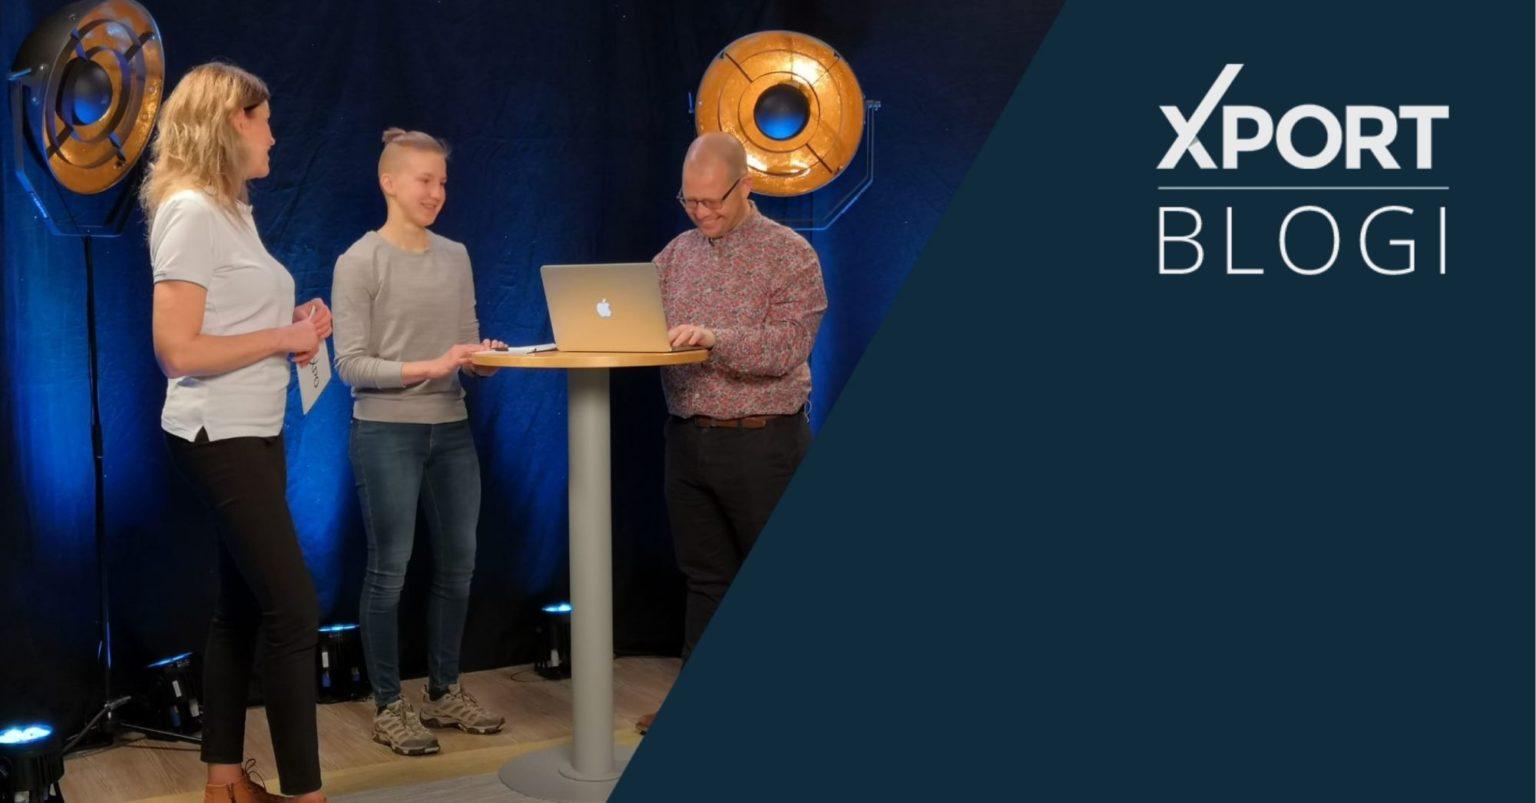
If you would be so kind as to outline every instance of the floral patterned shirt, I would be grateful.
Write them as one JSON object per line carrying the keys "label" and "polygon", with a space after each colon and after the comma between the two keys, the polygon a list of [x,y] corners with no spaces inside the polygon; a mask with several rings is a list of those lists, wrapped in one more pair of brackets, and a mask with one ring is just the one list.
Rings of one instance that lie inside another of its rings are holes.
{"label": "floral patterned shirt", "polygon": [[818,257],[808,241],[792,230],[759,214],[754,205],[740,225],[713,241],[694,228],[676,237],[656,256],[668,326],[694,324],[713,330],[717,339],[707,362],[661,368],[662,382],[670,414],[683,417],[699,415],[722,418],[794,413],[807,403],[812,384],[808,360],[827,302]]}

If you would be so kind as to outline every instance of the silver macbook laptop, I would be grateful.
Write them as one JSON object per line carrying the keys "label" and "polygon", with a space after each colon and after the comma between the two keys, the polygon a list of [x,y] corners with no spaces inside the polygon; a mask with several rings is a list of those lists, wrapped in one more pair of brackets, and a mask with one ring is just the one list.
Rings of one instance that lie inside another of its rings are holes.
{"label": "silver macbook laptop", "polygon": [[595,265],[545,265],[540,270],[556,345],[562,352],[668,352],[673,350],[667,337],[668,326],[663,308],[656,266],[652,263]]}

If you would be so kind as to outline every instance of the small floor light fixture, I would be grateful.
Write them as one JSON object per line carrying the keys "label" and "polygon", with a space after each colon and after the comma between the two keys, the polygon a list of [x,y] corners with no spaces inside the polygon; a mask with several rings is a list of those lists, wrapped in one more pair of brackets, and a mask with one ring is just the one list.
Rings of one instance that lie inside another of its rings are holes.
{"label": "small floor light fixture", "polygon": [[565,679],[571,677],[570,645],[571,641],[571,615],[572,607],[568,601],[542,606],[537,631],[542,652],[534,664],[535,672],[547,679]]}
{"label": "small floor light fixture", "polygon": [[367,678],[359,632],[357,624],[334,624],[320,628],[317,650],[317,684],[319,701],[325,703],[352,701],[362,699],[370,693],[371,688]]}
{"label": "small floor light fixture", "polygon": [[151,663],[146,667],[145,700],[151,727],[188,736],[201,730],[202,708],[199,674],[195,666],[196,656],[191,651]]}
{"label": "small floor light fixture", "polygon": [[64,771],[62,754],[58,740],[49,726],[40,724],[30,724],[13,727],[0,727],[0,799],[8,803],[51,803],[64,800],[59,784]]}

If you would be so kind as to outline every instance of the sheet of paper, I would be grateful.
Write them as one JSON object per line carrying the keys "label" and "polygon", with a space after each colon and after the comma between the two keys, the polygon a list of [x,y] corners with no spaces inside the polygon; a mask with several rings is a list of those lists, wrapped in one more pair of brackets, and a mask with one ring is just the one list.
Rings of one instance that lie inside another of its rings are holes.
{"label": "sheet of paper", "polygon": [[510,346],[506,349],[502,350],[481,351],[476,355],[515,354],[526,354],[547,351],[551,351],[556,349],[556,344],[552,343],[544,344],[522,346]]}
{"label": "sheet of paper", "polygon": [[326,340],[321,340],[314,358],[305,366],[295,365],[302,403],[303,413],[307,415],[332,378],[332,369],[328,346]]}

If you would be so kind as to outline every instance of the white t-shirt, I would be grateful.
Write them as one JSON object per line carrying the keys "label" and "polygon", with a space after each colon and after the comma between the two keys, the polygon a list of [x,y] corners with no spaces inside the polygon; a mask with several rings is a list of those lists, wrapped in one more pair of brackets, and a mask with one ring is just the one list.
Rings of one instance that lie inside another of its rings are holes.
{"label": "white t-shirt", "polygon": [[[183,190],[168,197],[155,212],[149,238],[154,281],[187,281],[204,287],[207,292],[201,333],[211,335],[237,335],[291,324],[295,302],[295,282],[287,270],[267,252],[259,237],[248,204],[239,203],[238,219],[221,210],[213,199],[200,190]],[[199,429],[206,429],[209,441],[248,436],[276,436],[282,431],[289,376],[288,360],[282,355],[273,355],[248,366],[218,375],[169,379],[162,415],[162,429],[185,440],[195,440]]]}

